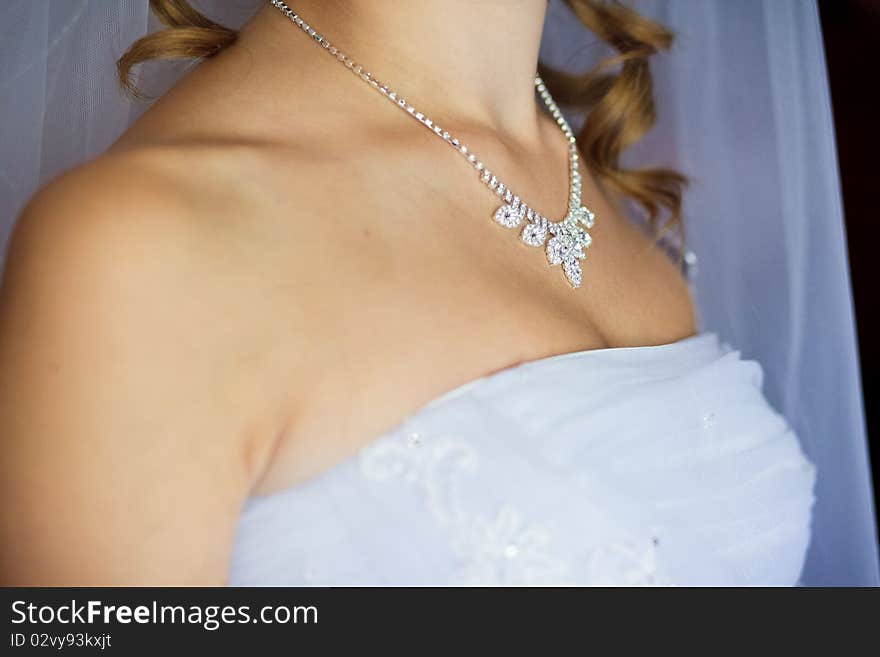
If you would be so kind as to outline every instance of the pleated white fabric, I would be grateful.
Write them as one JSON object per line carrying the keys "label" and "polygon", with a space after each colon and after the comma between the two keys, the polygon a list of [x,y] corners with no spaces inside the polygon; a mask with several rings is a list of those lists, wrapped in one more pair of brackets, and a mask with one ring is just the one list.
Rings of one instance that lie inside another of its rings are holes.
{"label": "pleated white fabric", "polygon": [[768,405],[761,392],[763,373],[757,362],[746,360],[710,332],[667,345],[577,352],[530,362],[473,381],[436,399],[354,456],[306,484],[248,502],[239,522],[230,577],[233,585],[540,585],[793,585],[798,583],[809,541],[815,470],[786,421]]}

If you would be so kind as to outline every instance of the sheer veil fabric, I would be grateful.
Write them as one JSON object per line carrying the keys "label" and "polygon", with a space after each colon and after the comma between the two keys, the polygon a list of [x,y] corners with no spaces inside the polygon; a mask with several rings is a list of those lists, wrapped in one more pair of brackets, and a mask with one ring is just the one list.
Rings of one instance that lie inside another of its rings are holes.
{"label": "sheer veil fabric", "polygon": [[[699,258],[695,287],[701,329],[713,331],[764,367],[764,390],[771,404],[788,418],[818,471],[812,541],[801,581],[807,585],[880,585],[875,523],[832,119],[818,14],[813,0],[742,1],[644,0],[634,6],[670,25],[679,35],[673,51],[654,62],[659,126],[627,156],[632,163],[661,163],[679,167],[695,181],[684,202],[688,244]],[[58,173],[103,151],[145,107],[119,93],[114,62],[133,40],[155,27],[146,0],[99,1],[8,0],[0,6],[0,243],[4,248],[18,211],[35,190]],[[588,66],[606,53],[558,0],[551,0],[542,48],[544,60],[570,69]],[[259,0],[204,0],[194,3],[212,18],[231,26],[240,25],[260,4]],[[163,63],[145,66],[142,77],[149,92],[160,92],[189,66]]]}

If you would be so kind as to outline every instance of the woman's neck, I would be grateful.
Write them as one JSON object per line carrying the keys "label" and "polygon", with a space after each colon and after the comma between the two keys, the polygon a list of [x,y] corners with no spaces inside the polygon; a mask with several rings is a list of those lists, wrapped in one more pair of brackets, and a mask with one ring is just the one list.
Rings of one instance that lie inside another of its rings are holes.
{"label": "woman's neck", "polygon": [[[437,116],[512,133],[532,132],[535,128],[538,111],[535,101],[533,84],[547,0],[409,0],[402,2],[366,0],[291,0],[290,7],[331,42],[386,83]],[[267,4],[243,31],[243,37],[270,39],[279,65],[283,65],[285,51],[292,58],[302,58],[304,43],[313,48],[279,11]]]}

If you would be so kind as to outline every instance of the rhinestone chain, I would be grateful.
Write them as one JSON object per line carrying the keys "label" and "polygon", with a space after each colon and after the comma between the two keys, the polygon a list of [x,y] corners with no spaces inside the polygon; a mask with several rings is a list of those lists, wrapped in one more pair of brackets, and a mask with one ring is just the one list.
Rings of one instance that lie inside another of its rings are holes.
{"label": "rhinestone chain", "polygon": [[590,245],[592,239],[578,223],[590,229],[594,221],[594,214],[581,204],[581,178],[578,165],[579,159],[575,135],[541,78],[536,74],[534,80],[536,90],[567,140],[569,153],[569,199],[567,216],[562,220],[554,222],[544,217],[524,202],[483,163],[471,149],[446,129],[439,125],[331,43],[281,0],[268,0],[280,11],[327,52],[390,101],[444,141],[463,157],[480,175],[480,180],[507,203],[494,214],[496,221],[506,227],[516,227],[525,219],[528,224],[522,235],[523,241],[532,246],[543,245],[549,234],[555,235],[547,246],[548,258],[552,264],[563,264],[566,276],[574,287],[579,287],[581,282],[580,266],[577,261],[584,258],[583,249]]}

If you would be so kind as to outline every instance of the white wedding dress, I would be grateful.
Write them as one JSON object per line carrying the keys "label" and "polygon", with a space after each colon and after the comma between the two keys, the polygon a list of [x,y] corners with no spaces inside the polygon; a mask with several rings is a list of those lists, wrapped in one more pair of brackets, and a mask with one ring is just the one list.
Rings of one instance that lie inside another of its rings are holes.
{"label": "white wedding dress", "polygon": [[477,379],[437,398],[354,456],[302,486],[247,501],[238,526],[230,575],[232,585],[542,585],[797,585],[809,543],[815,469],[784,419],[770,407],[761,393],[763,370],[708,332],[667,345],[583,351],[536,360]]}

